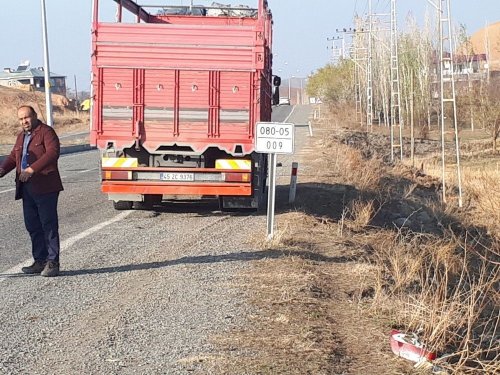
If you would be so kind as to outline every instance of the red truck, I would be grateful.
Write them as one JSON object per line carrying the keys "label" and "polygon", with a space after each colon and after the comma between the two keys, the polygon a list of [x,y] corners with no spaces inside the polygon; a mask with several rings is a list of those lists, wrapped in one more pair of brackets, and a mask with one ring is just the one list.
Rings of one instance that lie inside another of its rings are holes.
{"label": "red truck", "polygon": [[273,100],[280,94],[273,95],[273,84],[279,87],[280,79],[272,75],[272,16],[266,0],[258,0],[258,8],[249,8],[178,6],[142,6],[131,0],[113,0],[118,8],[114,22],[101,22],[99,0],[94,0],[92,30],[92,90],[91,143],[100,150],[102,178],[101,189],[113,202],[116,209],[129,209],[139,206],[150,206],[168,198],[188,196],[219,197],[223,208],[258,208],[264,201],[267,170],[267,155],[254,152],[254,143],[256,123],[270,121]]}

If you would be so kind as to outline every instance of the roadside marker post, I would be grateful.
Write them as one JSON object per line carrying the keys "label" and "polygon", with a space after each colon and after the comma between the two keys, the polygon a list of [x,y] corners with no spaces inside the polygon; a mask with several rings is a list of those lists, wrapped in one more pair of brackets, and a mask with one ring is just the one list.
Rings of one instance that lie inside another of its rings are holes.
{"label": "roadside marker post", "polygon": [[309,135],[312,137],[313,135],[312,123],[309,119],[308,124]]}
{"label": "roadside marker post", "polygon": [[271,240],[274,235],[275,198],[276,186],[276,166],[277,154],[294,154],[294,124],[290,123],[260,122],[256,124],[255,151],[268,154],[269,170],[269,183],[267,213],[267,239]]}
{"label": "roadside marker post", "polygon": [[292,165],[291,178],[290,183],[289,200],[289,204],[290,204],[294,203],[296,195],[297,180],[298,162],[293,162]]}

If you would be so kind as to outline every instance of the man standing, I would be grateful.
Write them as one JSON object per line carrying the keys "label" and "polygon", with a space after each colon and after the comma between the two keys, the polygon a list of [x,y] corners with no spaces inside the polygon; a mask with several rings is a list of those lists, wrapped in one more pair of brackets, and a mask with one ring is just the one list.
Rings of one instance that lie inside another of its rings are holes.
{"label": "man standing", "polygon": [[18,108],[18,118],[22,129],[10,154],[0,166],[0,178],[16,168],[16,190],[15,199],[23,199],[23,212],[25,225],[31,238],[34,263],[30,266],[21,268],[23,273],[30,274],[40,274],[44,276],[51,277],[59,275],[59,258],[60,246],[57,207],[59,192],[63,190],[62,183],[58,169],[58,160],[60,152],[60,143],[58,137],[53,129],[37,119],[37,114],[31,106],[24,105]]}

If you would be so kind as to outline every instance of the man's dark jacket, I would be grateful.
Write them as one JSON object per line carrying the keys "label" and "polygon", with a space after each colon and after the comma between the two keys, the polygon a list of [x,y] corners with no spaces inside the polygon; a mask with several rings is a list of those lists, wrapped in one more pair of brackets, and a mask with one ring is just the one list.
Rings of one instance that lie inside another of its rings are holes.
{"label": "man's dark jacket", "polygon": [[[60,144],[58,136],[52,128],[38,120],[38,125],[32,130],[30,142],[28,146],[28,164],[33,169],[34,173],[29,181],[32,186],[33,193],[38,194],[42,194],[63,191],[62,183],[58,169],[58,160],[60,153]],[[21,165],[24,136],[23,130],[18,136],[14,146],[9,156],[5,159],[0,167],[7,173],[16,168],[16,191],[15,200],[22,198],[21,182],[19,180],[19,175],[21,171]]]}

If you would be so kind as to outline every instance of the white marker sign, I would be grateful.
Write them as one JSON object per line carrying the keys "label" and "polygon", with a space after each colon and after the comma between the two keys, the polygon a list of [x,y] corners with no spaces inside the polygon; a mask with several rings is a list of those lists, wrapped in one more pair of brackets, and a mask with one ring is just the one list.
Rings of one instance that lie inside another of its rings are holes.
{"label": "white marker sign", "polygon": [[294,154],[294,124],[290,123],[283,123],[261,122],[256,125],[255,152],[275,154]]}

